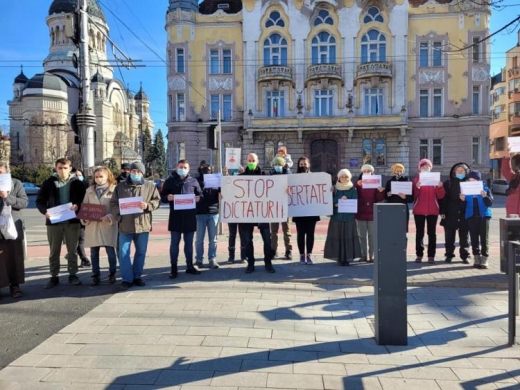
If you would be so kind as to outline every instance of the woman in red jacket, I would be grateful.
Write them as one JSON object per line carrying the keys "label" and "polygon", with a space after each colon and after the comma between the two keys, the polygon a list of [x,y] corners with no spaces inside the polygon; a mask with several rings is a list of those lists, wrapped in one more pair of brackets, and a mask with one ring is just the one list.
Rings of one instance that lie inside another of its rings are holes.
{"label": "woman in red jacket", "polygon": [[424,238],[425,222],[427,226],[428,244],[427,252],[428,258],[428,263],[433,264],[436,251],[436,227],[439,214],[439,205],[438,201],[444,198],[445,192],[443,185],[441,181],[435,186],[422,186],[420,180],[420,172],[431,171],[433,166],[430,160],[426,159],[419,160],[418,168],[419,172],[416,177],[412,180],[413,197],[414,197],[413,211],[416,228],[416,263],[421,263],[424,255]]}
{"label": "woman in red jacket", "polygon": [[[517,166],[514,170],[512,167],[512,161],[511,156],[502,159],[501,169],[501,173],[504,178],[509,181],[509,187],[506,193],[507,194],[506,205],[506,216],[510,218],[510,215],[520,215],[520,191],[518,187],[520,183],[520,170]],[[515,160],[519,158],[520,156],[516,156]],[[511,153],[512,156],[515,153]]]}

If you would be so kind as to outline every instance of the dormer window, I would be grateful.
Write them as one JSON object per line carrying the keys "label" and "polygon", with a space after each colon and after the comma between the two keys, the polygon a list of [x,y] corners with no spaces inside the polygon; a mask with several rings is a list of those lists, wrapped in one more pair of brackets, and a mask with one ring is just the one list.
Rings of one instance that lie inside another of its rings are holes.
{"label": "dormer window", "polygon": [[265,27],[267,28],[275,26],[284,27],[285,27],[285,23],[280,14],[278,11],[274,11],[270,13],[269,18],[266,22]]}
{"label": "dormer window", "polygon": [[384,21],[383,17],[380,12],[380,10],[376,7],[370,7],[367,12],[367,13],[364,18],[363,22],[366,23],[375,22],[379,22],[383,23]]}

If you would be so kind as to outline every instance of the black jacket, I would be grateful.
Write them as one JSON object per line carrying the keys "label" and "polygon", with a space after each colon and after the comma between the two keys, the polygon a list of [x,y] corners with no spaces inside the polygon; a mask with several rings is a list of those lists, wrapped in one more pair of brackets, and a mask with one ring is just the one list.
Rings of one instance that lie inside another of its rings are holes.
{"label": "black jacket", "polygon": [[[60,201],[58,185],[58,177],[52,176],[44,181],[37,195],[36,202],[36,206],[41,214],[45,215],[48,209],[60,205]],[[86,188],[83,182],[79,181],[76,177],[72,177],[70,185],[70,202],[79,207],[75,214],[79,213],[86,191]],[[75,218],[71,220],[62,223],[80,223],[79,219]],[[46,225],[52,225],[48,219],[46,221]]]}
{"label": "black jacket", "polygon": [[219,198],[220,188],[205,188],[204,183],[201,177],[199,175],[198,182],[200,187],[202,191],[203,196],[200,200],[196,205],[196,210],[198,215],[207,214],[219,214]]}
{"label": "black jacket", "polygon": [[465,163],[460,162],[452,166],[449,179],[443,183],[446,195],[445,196],[440,203],[440,214],[445,216],[445,218],[441,220],[441,225],[457,229],[459,228],[460,223],[465,223],[465,215],[466,203],[460,199],[461,190],[460,183],[465,182],[468,178],[460,179],[456,178],[455,168],[461,165],[465,165],[466,177],[470,170],[470,166]]}
{"label": "black jacket", "polygon": [[202,191],[197,180],[188,174],[183,180],[175,171],[164,183],[161,193],[161,202],[170,204],[170,213],[169,217],[168,230],[183,233],[187,233],[196,231],[196,217],[197,209],[179,210],[174,210],[174,203],[168,201],[168,195],[189,194],[195,194],[195,196],[202,196]]}
{"label": "black jacket", "polygon": [[406,232],[408,232],[409,213],[409,209],[407,205],[408,204],[413,202],[413,195],[406,195],[404,200],[396,194],[392,194],[389,198],[386,194],[391,191],[391,182],[394,181],[406,182],[411,180],[406,176],[402,176],[398,179],[394,174],[387,182],[385,186],[385,198],[387,203],[392,203],[403,204],[407,206],[406,209],[407,214],[406,223],[407,221],[406,228]]}

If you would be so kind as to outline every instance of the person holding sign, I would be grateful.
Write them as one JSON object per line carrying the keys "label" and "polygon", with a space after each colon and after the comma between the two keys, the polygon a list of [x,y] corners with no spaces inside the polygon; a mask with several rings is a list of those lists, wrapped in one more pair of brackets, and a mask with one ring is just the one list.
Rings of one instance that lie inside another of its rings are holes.
{"label": "person holding sign", "polygon": [[[228,241],[228,263],[233,264],[235,261],[235,249],[237,233],[239,234],[238,223],[228,223],[228,230],[229,234]],[[239,262],[243,264],[246,260],[245,248],[242,244],[242,239],[241,238],[240,253],[240,257]],[[227,177],[230,173],[230,170],[225,166],[223,169],[223,175]],[[238,167],[235,171],[238,172]]]}
{"label": "person holding sign", "polygon": [[366,185],[362,184],[368,178],[374,174],[374,167],[369,164],[364,164],[361,168],[361,173],[357,182],[356,183],[356,188],[358,192],[358,210],[356,216],[358,233],[360,241],[361,253],[361,257],[360,262],[368,261],[373,263],[374,259],[373,224],[373,205],[384,200],[385,196],[384,188],[380,184],[376,187],[364,188]]}
{"label": "person holding sign", "polygon": [[421,263],[424,255],[424,245],[425,223],[427,227],[428,243],[427,251],[428,263],[432,264],[435,262],[436,246],[436,229],[439,213],[439,201],[444,198],[445,194],[443,183],[439,181],[436,186],[431,186],[423,185],[420,181],[420,176],[421,172],[430,172],[433,166],[430,160],[426,159],[421,159],[418,164],[418,173],[412,181],[413,199],[414,197],[413,211],[416,228],[416,263]]}
{"label": "person holding sign", "polygon": [[519,163],[520,154],[511,151],[508,148],[509,156],[502,158],[501,169],[501,174],[509,183],[509,187],[506,192],[507,195],[505,208],[507,217],[513,215],[517,216],[520,215],[520,189],[518,188],[520,183],[520,167]]}
{"label": "person holding sign", "polygon": [[6,211],[6,207],[10,206],[11,210],[11,220],[15,225],[17,236],[15,239],[6,239],[0,231],[0,289],[9,286],[10,294],[12,298],[20,298],[23,294],[19,284],[24,284],[25,278],[25,271],[24,266],[26,254],[25,247],[25,236],[24,227],[21,210],[26,208],[29,203],[28,198],[22,184],[18,179],[10,178],[10,170],[7,161],[0,161],[0,175],[5,175],[7,188],[0,188],[0,214]]}
{"label": "person holding sign", "polygon": [[49,209],[62,205],[71,204],[70,210],[76,213],[79,212],[86,190],[83,182],[79,181],[76,176],[71,174],[72,167],[71,161],[65,158],[61,158],[55,161],[55,168],[56,172],[49,178],[43,182],[36,199],[36,206],[46,219],[47,234],[50,247],[50,253],[49,258],[51,278],[45,286],[46,290],[52,288],[59,284],[60,261],[61,247],[64,240],[67,250],[66,258],[68,263],[69,283],[76,285],[81,285],[81,282],[77,276],[78,268],[78,256],[76,252],[79,240],[80,228],[80,223],[79,219],[75,218],[56,223],[52,223],[53,216]]}
{"label": "person holding sign", "polygon": [[333,197],[333,214],[330,220],[328,228],[324,250],[324,257],[329,259],[336,260],[340,266],[348,266],[354,259],[359,257],[361,254],[357,225],[355,217],[356,213],[344,213],[339,211],[338,204],[339,200],[354,199],[358,199],[357,190],[351,180],[352,174],[348,169],[343,169],[338,172],[338,180],[335,185],[335,189]]}
{"label": "person holding sign", "polygon": [[278,151],[277,152],[275,157],[279,157],[283,158],[285,163],[284,163],[283,167],[287,170],[287,173],[291,173],[291,168],[292,168],[294,164],[293,162],[290,154],[288,154],[286,146],[280,146]]}
{"label": "person holding sign", "polygon": [[82,216],[82,222],[85,226],[85,247],[90,248],[92,267],[91,285],[95,286],[99,285],[101,281],[100,262],[100,249],[104,247],[108,258],[109,268],[108,282],[112,284],[116,282],[117,259],[116,253],[118,230],[117,224],[110,208],[110,202],[117,183],[111,171],[107,167],[103,166],[95,169],[93,174],[94,184],[88,187],[83,202],[83,211],[91,205],[96,205],[101,211],[100,215],[96,213],[89,215]]}
{"label": "person holding sign", "polygon": [[[460,195],[460,199],[465,202],[466,206],[465,213],[465,218],[468,224],[474,262],[473,267],[481,269],[488,269],[489,226],[492,215],[491,207],[493,203],[493,197],[491,191],[487,186],[483,185],[482,191],[477,195]],[[482,182],[481,173],[478,171],[469,171],[468,178],[468,182]]]}
{"label": "person holding sign", "polygon": [[[110,202],[111,213],[118,223],[119,233],[118,240],[119,262],[122,281],[120,290],[126,290],[134,285],[139,286],[145,286],[145,282],[142,277],[146,256],[149,234],[152,229],[152,212],[160,206],[160,197],[155,182],[144,180],[145,167],[143,163],[137,161],[131,164],[129,178],[117,185],[112,195]],[[130,257],[131,247],[133,241],[135,249],[133,263]],[[124,201],[132,197],[131,207]]]}
{"label": "person holding sign", "polygon": [[[198,275],[202,272],[193,266],[193,240],[195,232],[197,229],[197,216],[196,203],[200,200],[202,193],[201,189],[197,180],[189,174],[189,164],[187,160],[180,160],[177,165],[176,171],[165,181],[161,194],[161,202],[170,204],[170,212],[168,226],[171,235],[170,252],[171,273],[169,277],[174,280],[178,275],[178,260],[181,235],[184,239],[184,252],[186,260],[186,274]],[[186,194],[190,196],[190,199],[186,198]]]}
{"label": "person holding sign", "polygon": [[[88,258],[85,251],[85,228],[83,224],[81,226],[80,233],[77,250],[78,255],[80,259],[80,263],[79,268],[87,267],[91,267],[91,263]],[[88,179],[85,178],[82,171],[76,167],[72,167],[71,173],[75,174],[78,180],[82,182],[87,190],[89,186]]]}
{"label": "person holding sign", "polygon": [[[402,204],[406,205],[407,216],[406,221],[406,232],[408,232],[409,216],[409,210],[407,205],[413,202],[412,188],[412,184],[407,176],[405,176],[405,166],[399,163],[398,164],[394,164],[391,168],[393,175],[387,182],[385,188],[388,203],[395,203]],[[394,183],[405,183],[401,191],[395,192],[391,189],[397,187]]]}

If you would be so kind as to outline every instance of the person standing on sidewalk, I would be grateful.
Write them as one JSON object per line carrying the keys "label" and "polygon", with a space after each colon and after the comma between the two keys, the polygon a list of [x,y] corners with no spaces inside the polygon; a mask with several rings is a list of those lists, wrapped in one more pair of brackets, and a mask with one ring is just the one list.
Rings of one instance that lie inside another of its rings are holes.
{"label": "person standing on sidewalk", "polygon": [[[11,206],[11,213],[17,232],[17,239],[6,239],[0,232],[0,289],[9,286],[10,294],[12,298],[20,298],[23,294],[19,284],[25,283],[25,270],[24,266],[26,254],[25,247],[25,231],[21,210],[26,208],[29,204],[29,200],[21,182],[17,179],[11,178],[11,191],[0,191],[0,213],[3,211],[4,207]],[[10,174],[9,164],[5,161],[0,161],[0,174]]]}
{"label": "person standing on sidewalk", "polygon": [[292,168],[294,164],[293,162],[290,154],[288,154],[287,147],[285,146],[280,146],[275,157],[279,157],[283,158],[285,162],[284,167],[288,172],[289,173],[291,173],[291,168]]}
{"label": "person standing on sidewalk", "polygon": [[[291,237],[290,226],[291,220],[289,217],[286,222],[281,222],[283,234],[285,249],[285,259],[292,260],[292,250]],[[281,157],[275,157],[270,165],[274,166],[269,175],[289,174],[291,173],[286,165],[286,161]],[[271,245],[273,253],[274,258],[278,257],[277,251],[278,245],[278,233],[280,222],[270,223],[270,229]]]}
{"label": "person standing on sidewalk", "polygon": [[112,173],[108,168],[103,166],[96,168],[93,174],[94,178],[94,184],[87,188],[83,204],[93,204],[105,207],[105,212],[100,221],[82,221],[85,225],[85,246],[90,248],[92,263],[92,268],[91,285],[95,286],[100,284],[101,280],[100,261],[100,249],[104,247],[108,258],[109,268],[108,282],[112,284],[116,282],[116,278],[117,260],[116,253],[118,230],[117,224],[111,212],[110,201],[112,197],[117,183]]}
{"label": "person standing on sidewalk", "polygon": [[513,169],[513,157],[518,163],[519,154],[510,152],[508,148],[509,156],[502,158],[501,169],[501,174],[509,183],[509,187],[506,192],[507,197],[505,206],[506,212],[506,217],[510,217],[511,215],[518,216],[520,215],[520,189],[518,188],[520,183],[520,168],[517,164]]}
{"label": "person standing on sidewalk", "polygon": [[121,170],[120,174],[116,179],[117,182],[119,183],[124,182],[128,179],[130,171],[130,166],[132,165],[128,163],[124,163],[122,164],[121,165]]}
{"label": "person standing on sidewalk", "polygon": [[178,162],[176,170],[164,183],[161,193],[161,199],[163,203],[169,203],[170,209],[168,228],[171,234],[170,253],[171,272],[169,277],[174,280],[178,275],[178,260],[181,235],[184,239],[184,252],[186,259],[186,274],[197,275],[201,273],[193,264],[193,240],[195,232],[197,228],[197,208],[176,210],[174,206],[175,195],[188,194],[193,194],[195,198],[195,202],[199,202],[202,192],[197,180],[189,174],[189,164],[187,160],[183,159]]}
{"label": "person standing on sidewalk", "polygon": [[399,163],[393,165],[391,169],[393,175],[387,182],[385,188],[388,203],[400,204],[404,204],[406,207],[406,231],[408,234],[409,217],[409,213],[408,204],[413,202],[413,195],[406,195],[402,193],[391,193],[391,183],[396,181],[401,182],[409,182],[409,178],[405,174],[405,166]]}
{"label": "person standing on sidewalk", "polygon": [[80,230],[80,222],[77,218],[54,224],[51,223],[48,209],[61,205],[72,203],[70,209],[78,213],[86,191],[84,184],[78,180],[76,176],[70,173],[72,169],[71,161],[65,158],[61,158],[55,161],[55,167],[56,173],[43,182],[36,199],[36,206],[40,212],[46,217],[46,223],[48,240],[50,247],[50,253],[49,258],[51,278],[45,286],[46,290],[52,288],[59,284],[60,261],[61,247],[64,241],[68,252],[66,256],[68,265],[69,283],[76,285],[81,285],[81,282],[77,276],[78,268],[78,256],[76,251],[78,245]]}
{"label": "person standing on sidewalk", "polygon": [[[145,286],[145,282],[142,278],[149,238],[149,234],[152,229],[152,212],[158,208],[160,204],[160,197],[154,182],[144,180],[145,167],[143,163],[139,162],[133,162],[130,166],[130,174],[126,181],[119,183],[116,187],[112,195],[110,202],[111,213],[115,218],[118,223],[119,234],[118,238],[119,242],[118,248],[119,254],[120,272],[122,280],[120,290],[126,290],[134,285],[141,286]],[[133,198],[140,197],[141,199],[138,206],[143,212],[131,214],[121,215],[120,208],[120,200],[126,198]],[[134,243],[135,251],[133,262],[130,257],[131,245],[132,241]]]}
{"label": "person standing on sidewalk", "polygon": [[[91,263],[88,258],[86,254],[85,247],[85,226],[81,223],[80,234],[78,244],[77,251],[80,261],[79,268],[90,267]],[[82,171],[74,167],[71,172],[75,175],[79,181],[83,182],[86,190],[89,186],[88,179],[85,178]]]}
{"label": "person standing on sidewalk", "polygon": [[[239,234],[238,223],[228,223],[228,230],[229,234],[228,243],[228,263],[233,264],[235,261],[235,256],[236,242],[237,234]],[[240,239],[241,244],[240,247],[240,257],[238,261],[243,264],[246,260],[245,248],[242,244],[242,239]],[[229,171],[227,167],[223,167],[223,176],[229,176]]]}
{"label": "person standing on sidewalk", "polygon": [[219,213],[219,198],[220,188],[205,188],[204,175],[212,173],[212,167],[204,162],[198,169],[199,173],[198,182],[202,192],[202,196],[196,206],[196,222],[197,226],[196,231],[196,263],[197,267],[202,267],[204,256],[204,240],[206,229],[208,233],[208,260],[210,269],[218,269],[219,265],[216,258],[217,252],[217,240]]}

